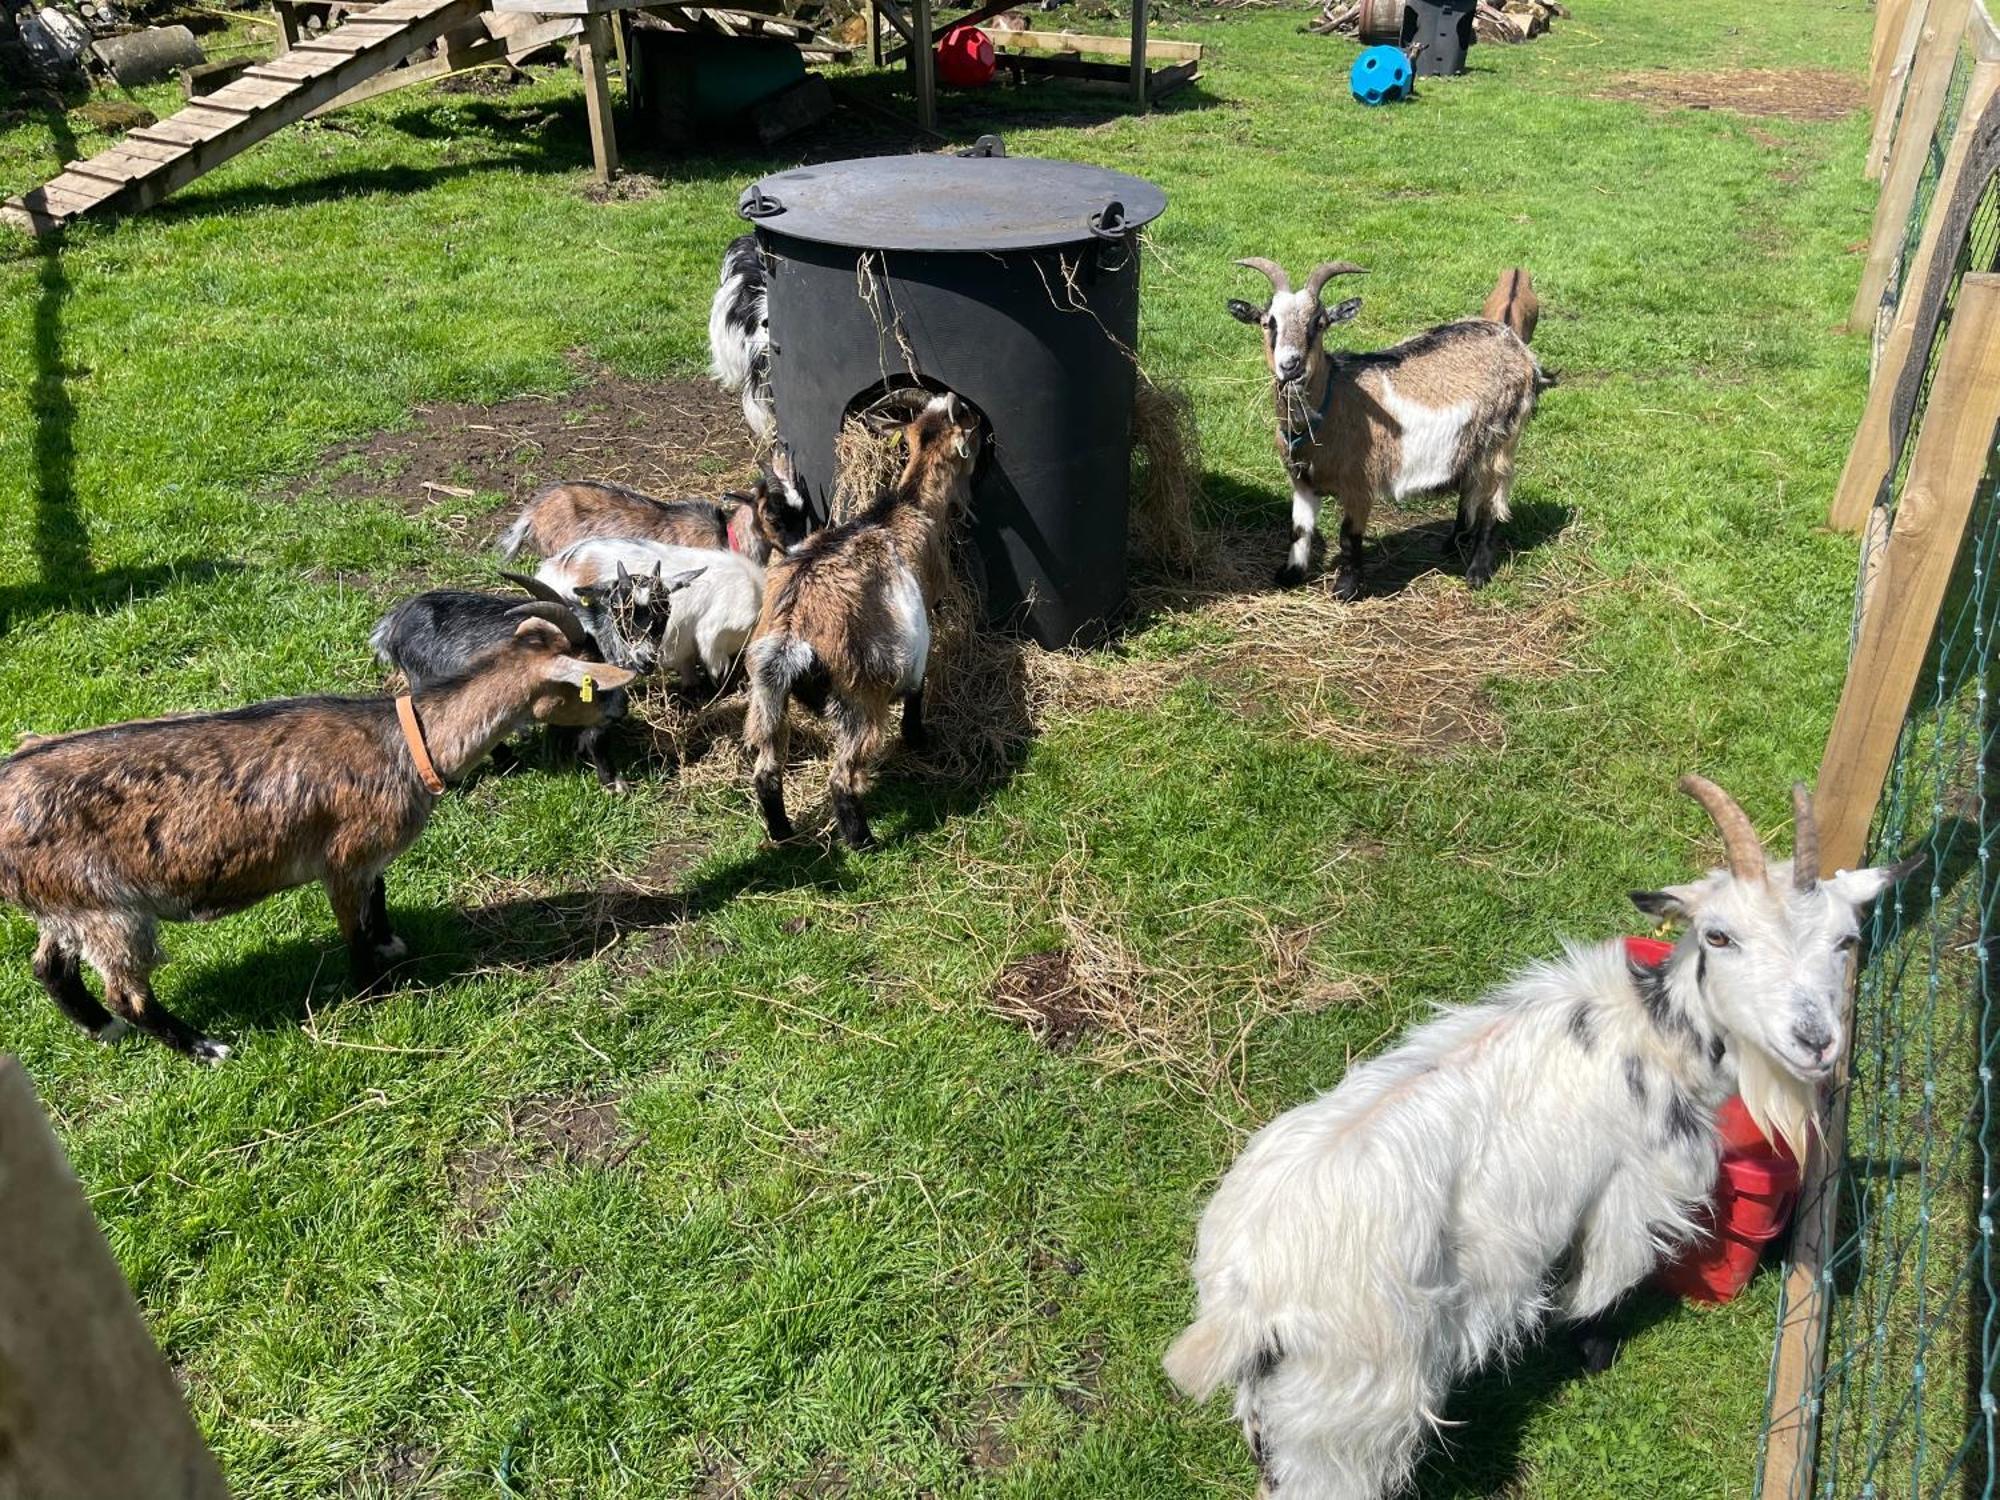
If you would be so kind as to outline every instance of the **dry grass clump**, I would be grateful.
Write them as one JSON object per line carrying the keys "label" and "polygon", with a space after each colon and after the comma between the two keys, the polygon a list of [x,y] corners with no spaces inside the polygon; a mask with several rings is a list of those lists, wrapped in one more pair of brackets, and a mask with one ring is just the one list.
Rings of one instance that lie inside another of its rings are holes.
{"label": "dry grass clump", "polygon": [[[1086,1047],[1089,1058],[1112,1071],[1158,1071],[1180,1088],[1212,1101],[1227,1093],[1243,1105],[1242,1072],[1248,1037],[1259,1024],[1278,1015],[1306,1013],[1362,1001],[1371,990],[1368,981],[1329,973],[1310,951],[1315,938],[1335,919],[1331,913],[1310,924],[1286,920],[1233,901],[1195,907],[1178,914],[1184,925],[1157,943],[1149,960],[1124,936],[1134,925],[1115,893],[1087,869],[1087,849],[1074,839],[1064,855],[1046,870],[982,864],[959,850],[953,867],[995,896],[1020,921],[1056,926],[1064,941],[1006,962],[994,981],[987,1003],[996,1014],[1020,1024],[1053,1051]],[[1255,956],[1235,965],[1188,965],[1165,956],[1215,952],[1217,928],[1230,926],[1246,932]]]}

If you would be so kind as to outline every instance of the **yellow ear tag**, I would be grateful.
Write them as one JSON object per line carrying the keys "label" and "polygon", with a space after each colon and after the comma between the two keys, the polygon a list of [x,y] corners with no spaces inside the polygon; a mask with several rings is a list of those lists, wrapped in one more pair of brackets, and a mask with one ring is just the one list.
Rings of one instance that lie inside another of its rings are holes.
{"label": "yellow ear tag", "polygon": [[1663,921],[1656,927],[1652,935],[1655,939],[1664,940],[1670,937],[1673,933],[1675,924],[1671,918]]}
{"label": "yellow ear tag", "polygon": [[585,674],[582,679],[580,687],[580,700],[587,704],[594,700],[596,686],[592,676]]}

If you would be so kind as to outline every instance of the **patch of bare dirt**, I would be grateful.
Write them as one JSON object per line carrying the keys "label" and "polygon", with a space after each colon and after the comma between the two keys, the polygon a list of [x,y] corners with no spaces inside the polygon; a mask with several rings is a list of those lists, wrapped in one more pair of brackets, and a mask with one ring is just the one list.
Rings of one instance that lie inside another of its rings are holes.
{"label": "patch of bare dirt", "polygon": [[1101,998],[1087,998],[1076,972],[1073,956],[1067,948],[1027,955],[1008,964],[995,979],[989,998],[995,1012],[1024,1026],[1039,1042],[1057,1052],[1070,1051],[1085,1032],[1095,1027]]}
{"label": "patch of bare dirt", "polygon": [[439,1475],[438,1451],[434,1446],[411,1443],[399,1443],[387,1449],[364,1467],[349,1475],[342,1485],[342,1494],[355,1500],[395,1499],[443,1493],[430,1483]]}
{"label": "patch of bare dirt", "polygon": [[586,1099],[549,1094],[531,1096],[509,1105],[505,1115],[506,1140],[469,1147],[455,1154],[448,1167],[456,1200],[464,1218],[476,1228],[491,1224],[503,1214],[507,1196],[520,1184],[555,1165],[609,1169],[622,1165],[644,1140],[626,1129],[618,1110],[618,1095],[602,1095]]}
{"label": "patch of bare dirt", "polygon": [[1742,115],[1825,121],[1842,118],[1862,106],[1863,90],[1860,80],[1844,71],[1818,68],[1726,70],[1708,73],[1652,71],[1625,74],[1600,91],[1596,97],[1649,103],[1660,107],[1726,111]]}
{"label": "patch of bare dirt", "polygon": [[661,186],[658,178],[642,173],[624,171],[607,183],[593,180],[583,188],[585,199],[595,203],[644,201],[657,195]]}
{"label": "patch of bare dirt", "polygon": [[412,428],[379,433],[330,448],[292,493],[322,492],[341,500],[384,500],[413,515],[425,515],[470,545],[487,545],[504,520],[470,501],[496,491],[517,505],[545,483],[561,479],[612,480],[667,497],[717,494],[755,479],[755,454],[736,400],[707,379],[647,381],[601,371],[577,389],[557,396],[523,396],[492,405],[441,403],[416,408]]}
{"label": "patch of bare dirt", "polygon": [[481,97],[496,97],[510,93],[530,81],[529,75],[507,68],[486,67],[471,69],[447,75],[431,83],[430,88],[433,94]]}

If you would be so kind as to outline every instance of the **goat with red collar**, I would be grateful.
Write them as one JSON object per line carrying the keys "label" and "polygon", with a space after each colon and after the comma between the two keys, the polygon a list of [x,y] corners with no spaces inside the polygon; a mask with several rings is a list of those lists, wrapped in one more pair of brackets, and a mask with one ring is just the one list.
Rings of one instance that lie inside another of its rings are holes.
{"label": "goat with red collar", "polygon": [[[311,697],[262,703],[230,711],[127,723],[51,737],[30,737],[0,765],[0,899],[30,913],[40,929],[33,970],[65,1015],[102,1041],[135,1026],[184,1055],[212,1064],[228,1056],[229,1047],[194,1030],[156,1001],[150,986],[160,921],[211,921],[313,880],[322,883],[349,951],[355,981],[370,986],[405,950],[388,925],[383,871],[420,836],[439,797],[505,738],[533,722],[588,726],[601,715],[595,697],[632,681],[631,670],[584,658],[585,636],[573,613],[545,601],[528,601],[507,644],[461,675],[398,698]],[[82,976],[85,963],[101,976],[104,1002],[92,996]]]}

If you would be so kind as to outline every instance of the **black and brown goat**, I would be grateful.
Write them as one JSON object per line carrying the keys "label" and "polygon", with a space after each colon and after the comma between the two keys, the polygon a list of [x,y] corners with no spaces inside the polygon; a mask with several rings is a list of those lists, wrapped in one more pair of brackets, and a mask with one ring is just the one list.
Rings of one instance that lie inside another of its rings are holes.
{"label": "black and brown goat", "polygon": [[[1359,297],[1326,310],[1319,299],[1327,280],[1363,269],[1344,262],[1319,264],[1296,292],[1282,267],[1264,258],[1238,261],[1271,279],[1273,294],[1264,308],[1233,298],[1228,309],[1236,319],[1262,328],[1274,385],[1278,448],[1293,486],[1292,538],[1278,581],[1289,586],[1304,580],[1323,496],[1334,494],[1342,506],[1342,554],[1333,589],[1339,599],[1358,598],[1362,587],[1362,543],[1372,505],[1440,491],[1457,491],[1459,510],[1445,546],[1451,551],[1471,539],[1466,581],[1476,589],[1490,580],[1495,566],[1494,531],[1508,517],[1516,444],[1547,380],[1516,327],[1484,317],[1439,326],[1391,348],[1370,353],[1328,352],[1323,332],[1359,313]],[[1487,304],[1531,330],[1530,301],[1504,295],[1514,278],[1525,289],[1526,272],[1514,271]]]}
{"label": "black and brown goat", "polygon": [[735,551],[762,566],[799,543],[810,530],[811,517],[803,494],[797,485],[788,450],[781,443],[748,495],[738,496],[733,510],[703,499],[664,501],[618,483],[586,481],[553,483],[538,490],[499,541],[501,557],[511,559],[525,547],[546,559],[583,540],[629,538],[702,549]]}
{"label": "black and brown goat", "polygon": [[[0,764],[0,899],[31,913],[39,927],[34,973],[67,1016],[101,1040],[134,1025],[180,1052],[210,1063],[228,1056],[228,1047],[196,1032],[155,1000],[150,986],[160,921],[213,920],[310,881],[323,883],[359,983],[372,985],[405,948],[388,926],[383,871],[422,831],[447,782],[467,774],[499,741],[530,723],[590,724],[599,716],[595,693],[629,683],[631,671],[578,656],[585,637],[573,614],[544,602],[527,602],[508,645],[465,674],[410,697],[367,699],[316,697],[268,702],[226,712],[128,723],[30,741]],[[93,998],[82,977],[87,962],[104,981],[104,1004]]]}
{"label": "black and brown goat", "polygon": [[830,781],[832,806],[842,836],[851,847],[867,848],[874,842],[860,802],[883,748],[892,700],[903,702],[902,739],[914,749],[923,745],[922,695],[931,637],[930,610],[948,566],[948,528],[953,511],[966,505],[982,424],[971,409],[950,394],[932,398],[906,429],[909,458],[896,484],[853,520],[810,536],[794,553],[775,562],[768,576],[762,612],[749,648],[750,700],[744,739],[756,756],[755,787],[770,837],[784,841],[794,831],[784,806],[783,769],[788,740],[787,704],[794,695],[816,712],[832,711],[837,739]]}

